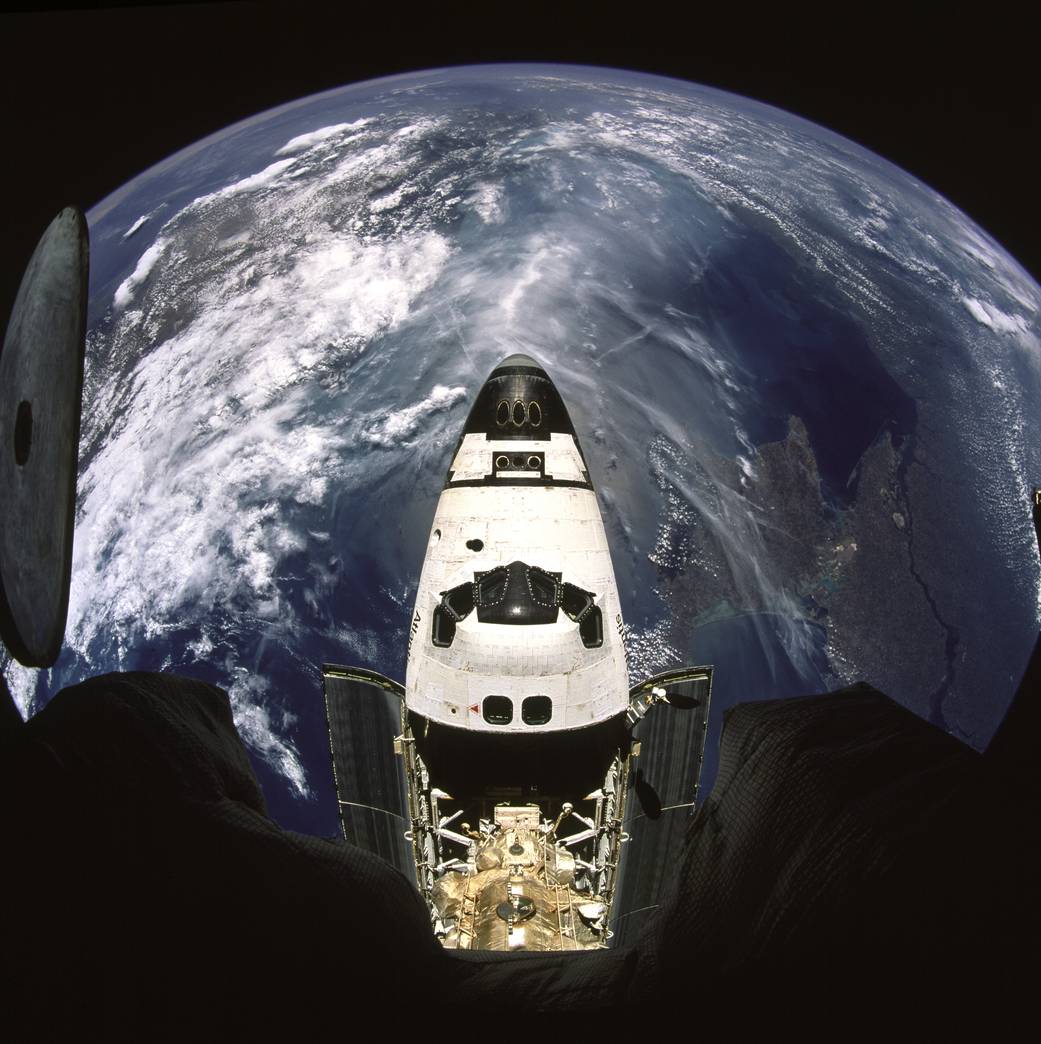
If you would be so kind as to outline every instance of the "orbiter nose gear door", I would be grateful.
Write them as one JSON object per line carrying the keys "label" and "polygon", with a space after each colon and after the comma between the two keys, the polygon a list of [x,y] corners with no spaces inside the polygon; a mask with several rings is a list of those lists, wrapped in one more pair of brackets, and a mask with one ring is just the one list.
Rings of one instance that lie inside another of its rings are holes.
{"label": "orbiter nose gear door", "polygon": [[677,866],[698,795],[710,707],[713,667],[701,666],[666,671],[631,688],[629,717],[634,744],[639,743],[639,754],[631,759],[630,797],[625,826],[633,856],[622,863],[614,906],[613,932],[616,946],[637,936],[660,903],[664,888],[675,878]]}
{"label": "orbiter nose gear door", "polygon": [[409,827],[406,782],[401,758],[396,754],[395,741],[401,734],[404,690],[399,683],[366,669],[325,664],[322,672],[330,745],[341,826],[346,840],[383,858],[403,872],[410,881],[415,881],[415,862],[412,845],[404,836]]}

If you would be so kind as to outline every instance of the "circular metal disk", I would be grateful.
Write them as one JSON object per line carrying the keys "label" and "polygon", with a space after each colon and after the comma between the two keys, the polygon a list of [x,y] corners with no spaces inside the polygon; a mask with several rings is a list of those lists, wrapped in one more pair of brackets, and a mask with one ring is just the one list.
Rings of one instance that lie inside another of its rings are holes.
{"label": "circular metal disk", "polygon": [[517,923],[526,920],[535,914],[535,902],[530,898],[525,896],[516,897],[515,902],[506,901],[498,905],[496,912],[499,918],[505,921]]}
{"label": "circular metal disk", "polygon": [[69,598],[88,283],[88,229],[83,215],[77,208],[66,208],[56,217],[42,237],[30,261],[17,295],[0,356],[0,634],[11,653],[26,666],[49,666],[56,660],[63,640]]}

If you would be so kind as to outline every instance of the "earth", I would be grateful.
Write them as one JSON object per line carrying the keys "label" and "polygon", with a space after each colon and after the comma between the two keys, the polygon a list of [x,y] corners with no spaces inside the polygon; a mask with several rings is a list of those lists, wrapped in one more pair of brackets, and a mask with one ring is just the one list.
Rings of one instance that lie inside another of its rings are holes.
{"label": "earth", "polygon": [[74,563],[66,647],[48,672],[2,664],[25,715],[67,684],[109,669],[169,670],[224,686],[276,819],[295,830],[338,833],[319,672],[322,662],[356,663],[402,679],[410,613],[434,506],[467,408],[490,369],[508,353],[527,352],[545,365],[568,403],[601,501],[623,604],[633,678],[694,661],[717,666],[704,782],[711,786],[723,711],[737,702],[821,692],[863,678],[970,745],[984,749],[1007,709],[1041,622],[1041,578],[1028,507],[1030,485],[1041,482],[1041,442],[1027,428],[1041,413],[1041,288],[993,239],[941,196],[877,155],[797,116],[706,87],[634,73],[562,66],[493,66],[430,71],[345,87],[254,116],[171,157],[113,193],[89,213],[92,272]]}

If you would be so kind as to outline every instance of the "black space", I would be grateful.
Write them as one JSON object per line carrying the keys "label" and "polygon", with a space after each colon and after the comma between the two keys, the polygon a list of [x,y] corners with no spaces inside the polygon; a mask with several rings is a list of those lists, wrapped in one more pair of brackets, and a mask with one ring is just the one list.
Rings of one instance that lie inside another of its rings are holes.
{"label": "black space", "polygon": [[22,272],[40,233],[58,210],[72,201],[87,209],[141,170],[203,136],[266,108],[324,89],[396,72],[476,62],[563,61],[643,70],[705,83],[775,104],[840,132],[889,158],[954,201],[1010,250],[1037,277],[1041,276],[1037,183],[1041,118],[1034,49],[1041,16],[1001,16],[977,9],[971,21],[857,7],[851,15],[762,15],[749,5],[711,16],[694,7],[646,3],[609,8],[604,4],[489,4],[371,5],[327,5],[300,3],[157,4],[0,15],[2,195],[6,208],[0,310],[5,322]]}

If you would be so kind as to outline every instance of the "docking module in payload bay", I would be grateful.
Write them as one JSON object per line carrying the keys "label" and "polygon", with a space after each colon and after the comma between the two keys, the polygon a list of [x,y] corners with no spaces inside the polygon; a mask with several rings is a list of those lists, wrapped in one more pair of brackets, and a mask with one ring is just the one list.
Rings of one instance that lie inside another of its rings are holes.
{"label": "docking module in payload bay", "polygon": [[542,367],[526,355],[511,355],[492,371],[471,409],[436,508],[411,621],[405,686],[370,670],[326,664],[322,672],[339,815],[346,839],[379,855],[413,878],[430,911],[433,929],[446,948],[481,950],[585,950],[633,936],[657,907],[663,883],[672,877],[697,796],[712,684],[712,667],[676,669],[629,686],[619,598],[606,533],[579,440],[558,390]]}

